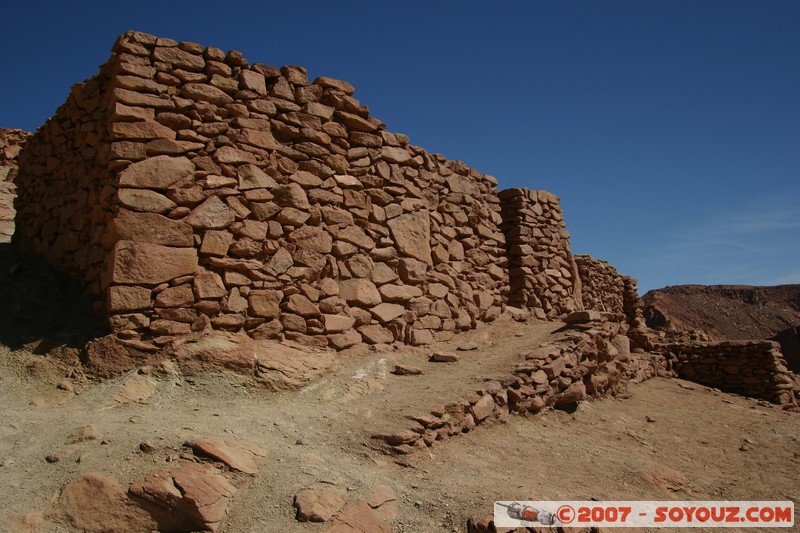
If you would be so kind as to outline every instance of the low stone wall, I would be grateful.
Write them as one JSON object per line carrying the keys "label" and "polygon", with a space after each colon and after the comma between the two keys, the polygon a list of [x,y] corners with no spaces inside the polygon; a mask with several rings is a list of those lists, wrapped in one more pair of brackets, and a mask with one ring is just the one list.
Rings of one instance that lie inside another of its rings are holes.
{"label": "low stone wall", "polygon": [[519,355],[519,361],[505,376],[487,377],[482,388],[459,398],[442,398],[443,402],[426,413],[408,413],[413,425],[373,435],[373,443],[380,449],[391,454],[405,454],[432,446],[438,441],[456,436],[482,425],[488,425],[512,414],[536,413],[546,408],[572,409],[579,402],[589,397],[601,397],[619,392],[629,380],[642,381],[665,373],[663,358],[655,355],[630,353],[630,340],[625,335],[626,327],[621,315],[580,312],[567,316],[568,325],[562,338]]}
{"label": "low stone wall", "polygon": [[533,309],[539,318],[554,317],[582,309],[580,281],[570,248],[569,237],[558,198],[549,192],[516,188],[500,191],[501,210],[507,250],[510,286],[509,305],[527,309]]}
{"label": "low stone wall", "polygon": [[798,389],[797,376],[789,372],[777,342],[769,341],[727,341],[723,342],[698,342],[661,344],[656,346],[656,350],[666,358],[667,368],[679,377],[725,391],[762,399],[782,405],[797,405],[796,400]]}
{"label": "low stone wall", "polygon": [[112,330],[122,337],[164,346],[179,336],[209,328],[246,332],[256,338],[286,338],[311,345],[344,348],[361,342],[426,344],[499,317],[508,285],[496,179],[410,144],[405,135],[392,133],[352,96],[355,90],[348,82],[322,77],[310,82],[304,68],[251,64],[239,53],[129,31],[115,43],[112,57],[91,80],[75,86],[67,102],[33,137],[20,160],[17,236],[56,266],[73,274],[97,300]]}
{"label": "low stone wall", "polygon": [[13,182],[18,170],[17,158],[30,133],[17,129],[6,129],[0,128],[0,242],[9,242],[14,232],[14,220],[15,216],[14,201],[16,194],[16,187]]}

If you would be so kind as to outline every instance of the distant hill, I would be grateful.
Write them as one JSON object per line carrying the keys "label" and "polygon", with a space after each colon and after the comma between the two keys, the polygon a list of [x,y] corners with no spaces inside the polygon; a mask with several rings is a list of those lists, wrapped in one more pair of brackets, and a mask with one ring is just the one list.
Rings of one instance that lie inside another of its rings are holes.
{"label": "distant hill", "polygon": [[702,331],[716,340],[772,339],[781,342],[783,352],[790,367],[797,368],[800,364],[799,342],[797,333],[800,326],[800,284],[767,287],[763,286],[717,285],[713,286],[693,285],[670,286],[648,292],[644,296],[646,322],[651,328],[683,331]]}
{"label": "distant hill", "polygon": [[679,331],[700,330],[712,336],[715,340],[736,339],[768,339],[788,328],[800,325],[800,284],[767,287],[762,286],[716,285],[712,286],[694,285],[671,286],[651,291],[644,295],[646,323],[651,327],[661,328],[667,325]]}

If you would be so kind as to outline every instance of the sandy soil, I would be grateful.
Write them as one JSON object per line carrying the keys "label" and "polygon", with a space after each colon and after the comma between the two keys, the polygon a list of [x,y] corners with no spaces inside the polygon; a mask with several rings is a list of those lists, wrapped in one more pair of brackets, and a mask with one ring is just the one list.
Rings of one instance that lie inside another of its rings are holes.
{"label": "sandy soil", "polygon": [[[464,532],[467,519],[489,516],[495,499],[721,499],[800,501],[800,416],[766,404],[677,380],[656,379],[630,386],[628,398],[583,402],[575,413],[553,412],[527,417],[514,416],[490,427],[481,427],[410,456],[388,457],[369,446],[371,433],[402,425],[406,414],[422,412],[474,389],[482,378],[505,374],[516,356],[558,334],[550,323],[519,324],[505,320],[434,348],[341,353],[341,365],[332,373],[299,391],[271,394],[229,374],[136,373],[104,381],[90,381],[81,375],[68,353],[60,357],[36,355],[27,350],[0,347],[0,532],[10,528],[16,514],[44,513],[40,532],[70,531],[50,516],[63,486],[92,471],[114,476],[125,486],[156,466],[168,467],[183,454],[191,454],[184,442],[198,438],[243,438],[268,450],[267,457],[258,459],[260,471],[256,476],[227,473],[239,490],[230,507],[223,532],[319,532],[324,526],[295,521],[292,497],[303,488],[332,487],[347,491],[352,501],[367,497],[377,484],[387,484],[398,494],[397,515],[391,522],[395,532]],[[673,469],[684,477],[661,486],[647,477],[659,465]],[[427,355],[437,349],[459,353],[461,361],[450,365],[427,363]],[[398,361],[424,368],[423,376],[395,376],[389,372]],[[72,432],[90,424],[96,438],[70,444]],[[74,392],[56,388],[68,376]],[[456,352],[472,342],[478,350]],[[152,451],[140,451],[144,441]]]}

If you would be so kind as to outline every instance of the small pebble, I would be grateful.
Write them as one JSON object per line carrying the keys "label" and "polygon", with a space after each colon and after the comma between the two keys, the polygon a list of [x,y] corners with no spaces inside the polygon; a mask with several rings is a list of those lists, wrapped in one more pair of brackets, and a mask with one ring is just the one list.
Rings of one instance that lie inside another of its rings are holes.
{"label": "small pebble", "polygon": [[302,438],[298,438],[295,443],[297,445],[307,445],[307,441],[304,438],[300,437]]}
{"label": "small pebble", "polygon": [[656,422],[655,418],[654,418],[650,416],[646,416],[646,420],[648,423],[652,423]]}
{"label": "small pebble", "polygon": [[49,456],[48,454],[45,458],[48,463],[56,463],[60,461],[60,459],[57,455],[51,454]]}

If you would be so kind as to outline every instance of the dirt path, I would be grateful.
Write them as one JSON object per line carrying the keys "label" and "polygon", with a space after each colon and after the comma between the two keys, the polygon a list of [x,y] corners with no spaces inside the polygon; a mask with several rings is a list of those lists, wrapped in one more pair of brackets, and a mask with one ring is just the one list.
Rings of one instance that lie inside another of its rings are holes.
{"label": "dirt path", "polygon": [[[789,499],[800,502],[800,415],[681,381],[656,379],[630,387],[630,398],[584,402],[574,414],[556,412],[530,417],[511,417],[507,423],[480,428],[404,459],[404,466],[365,445],[371,432],[397,424],[409,411],[420,410],[472,389],[481,377],[502,373],[517,354],[549,338],[553,324],[519,325],[510,321],[464,335],[434,350],[456,351],[457,345],[477,344],[478,350],[458,352],[462,359],[455,365],[426,363],[430,348],[344,354],[339,371],[298,392],[274,394],[247,386],[239,377],[227,375],[133,374],[100,383],[76,383],[77,394],[55,388],[63,376],[43,357],[0,347],[0,499],[0,528],[3,532],[3,514],[30,514],[54,507],[62,486],[91,471],[114,476],[125,486],[156,466],[167,466],[189,450],[182,446],[187,439],[235,437],[251,441],[268,450],[257,476],[238,475],[234,480],[240,490],[230,507],[224,532],[301,532],[322,530],[321,525],[296,523],[291,499],[300,489],[331,486],[348,492],[351,501],[366,497],[377,484],[389,484],[398,495],[398,513],[392,524],[395,532],[463,531],[467,518],[489,516],[495,499]],[[388,373],[398,361],[423,368],[423,376],[395,376]],[[674,470],[663,489],[648,474],[665,472],[659,466]],[[75,430],[91,424],[95,438],[76,441]],[[46,520],[39,530],[50,532],[67,530]],[[149,452],[140,451],[144,441],[153,449]]]}

